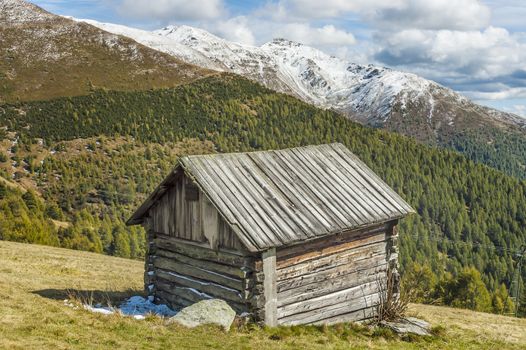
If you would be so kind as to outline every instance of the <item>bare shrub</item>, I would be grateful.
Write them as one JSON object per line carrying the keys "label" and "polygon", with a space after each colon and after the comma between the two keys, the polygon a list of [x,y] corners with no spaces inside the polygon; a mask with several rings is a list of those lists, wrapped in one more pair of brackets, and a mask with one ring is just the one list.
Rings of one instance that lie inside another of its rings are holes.
{"label": "bare shrub", "polygon": [[380,300],[377,305],[375,323],[379,323],[382,321],[397,321],[404,317],[407,311],[411,298],[412,290],[406,290],[402,295],[399,290],[399,278],[398,274],[393,272],[393,269],[389,268],[386,274],[386,278],[377,277],[376,281],[378,286]]}

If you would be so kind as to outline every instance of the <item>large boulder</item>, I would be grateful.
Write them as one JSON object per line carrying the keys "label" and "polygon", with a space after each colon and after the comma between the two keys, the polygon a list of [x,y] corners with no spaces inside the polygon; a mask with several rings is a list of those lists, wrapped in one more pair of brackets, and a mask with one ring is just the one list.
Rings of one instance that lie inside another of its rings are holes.
{"label": "large boulder", "polygon": [[410,333],[418,335],[425,336],[430,335],[430,325],[428,322],[412,317],[407,317],[395,322],[382,321],[380,324],[383,326],[391,329],[395,332],[399,334],[406,334]]}
{"label": "large boulder", "polygon": [[182,309],[181,311],[174,316],[170,318],[169,323],[174,322],[190,328],[196,327],[201,325],[212,324],[222,326],[225,330],[229,330],[237,313],[224,301],[219,299],[211,299],[209,300],[204,300]]}

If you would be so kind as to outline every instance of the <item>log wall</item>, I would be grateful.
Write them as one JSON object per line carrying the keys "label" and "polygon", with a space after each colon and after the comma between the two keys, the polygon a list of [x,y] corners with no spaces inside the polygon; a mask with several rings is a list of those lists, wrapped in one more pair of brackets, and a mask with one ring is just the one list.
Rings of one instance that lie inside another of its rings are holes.
{"label": "log wall", "polygon": [[184,307],[201,300],[216,298],[225,300],[239,313],[247,312],[254,313],[261,308],[262,299],[257,297],[262,293],[262,277],[258,276],[258,266],[261,265],[256,257],[222,249],[212,250],[205,244],[200,245],[151,231],[148,236],[151,240],[147,257],[147,268],[145,276],[146,289],[150,297],[157,303],[164,303],[176,309]]}
{"label": "log wall", "polygon": [[277,313],[278,323],[288,325],[318,323],[331,323],[366,320],[374,317],[380,294],[379,279],[386,279],[388,266],[396,272],[397,265],[395,222],[363,230],[345,233],[289,248],[277,249]]}

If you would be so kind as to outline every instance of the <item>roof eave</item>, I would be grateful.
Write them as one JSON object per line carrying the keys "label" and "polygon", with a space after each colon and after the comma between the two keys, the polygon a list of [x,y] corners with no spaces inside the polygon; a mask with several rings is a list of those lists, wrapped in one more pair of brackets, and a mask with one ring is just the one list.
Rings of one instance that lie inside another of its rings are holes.
{"label": "roof eave", "polygon": [[356,231],[372,227],[377,225],[381,225],[393,221],[399,220],[407,216],[415,213],[415,211],[413,210],[405,214],[402,214],[388,218],[358,226],[342,229],[322,235],[317,236],[304,240],[298,240],[294,241],[278,246],[270,246],[262,248],[258,248],[258,252],[262,252],[272,248],[278,248],[276,249],[282,248],[289,247],[301,244],[306,242],[310,242],[318,239],[330,237],[339,234],[350,231]]}

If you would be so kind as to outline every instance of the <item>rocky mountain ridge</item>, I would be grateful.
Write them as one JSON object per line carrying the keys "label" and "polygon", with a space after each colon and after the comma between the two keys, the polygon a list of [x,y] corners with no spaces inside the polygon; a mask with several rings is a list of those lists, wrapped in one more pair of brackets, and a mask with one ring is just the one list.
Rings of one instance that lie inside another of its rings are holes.
{"label": "rocky mountain ridge", "polygon": [[106,88],[120,90],[144,89],[176,86],[181,83],[189,82],[213,72],[194,66],[167,54],[140,44],[129,38],[105,31],[90,25],[52,14],[31,3],[21,0],[0,0],[0,102],[13,102],[19,100],[36,100],[85,94],[95,88]]}
{"label": "rocky mountain ridge", "polygon": [[[344,113],[353,119],[371,125],[401,131],[423,141],[437,142],[443,134],[450,133],[453,128],[476,128],[485,123],[500,127],[519,129],[526,128],[526,120],[514,115],[478,105],[452,90],[413,74],[371,65],[360,65],[340,59],[308,46],[285,39],[276,39],[259,47],[234,43],[218,37],[204,30],[188,26],[170,26],[151,32],[114,24],[102,23],[91,20],[80,20],[113,33],[130,37],[142,44],[174,56],[183,61],[214,70],[225,71],[243,75],[279,92],[291,94],[320,107],[333,109]],[[420,125],[413,132],[402,124]]]}

